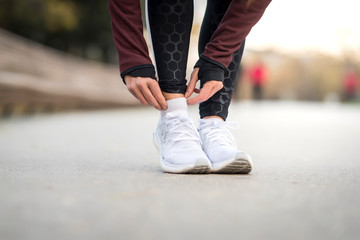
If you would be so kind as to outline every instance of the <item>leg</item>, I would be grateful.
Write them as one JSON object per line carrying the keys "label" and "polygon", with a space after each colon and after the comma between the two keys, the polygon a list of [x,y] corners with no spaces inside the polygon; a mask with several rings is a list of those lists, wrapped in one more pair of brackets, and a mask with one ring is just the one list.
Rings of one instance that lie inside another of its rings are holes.
{"label": "leg", "polygon": [[190,36],[193,18],[193,1],[185,0],[147,0],[148,25],[148,29],[151,33],[152,48],[155,58],[156,65],[160,88],[161,88],[166,98],[169,99],[176,97],[183,97],[186,90],[186,69]]}
{"label": "leg", "polygon": [[253,99],[256,100],[262,100],[262,86],[258,84],[255,84],[253,87]]}
{"label": "leg", "polygon": [[193,14],[193,0],[148,0],[147,4],[148,12],[148,26],[151,33],[152,47],[155,58],[160,87],[167,101],[168,109],[161,112],[161,116],[153,136],[154,142],[160,152],[160,162],[162,167],[165,172],[178,173],[208,173],[211,165],[206,155],[203,151],[196,127],[188,115],[186,100],[184,96],[187,87],[185,78],[189,43]]}
{"label": "leg", "polygon": [[[216,116],[224,120],[226,120],[228,114],[228,110],[231,100],[235,85],[235,81],[237,80],[237,75],[243,52],[245,43],[245,40],[239,49],[233,54],[233,58],[231,63],[227,71],[225,72],[224,87],[210,98],[210,99],[200,104],[199,109],[201,118],[207,118]],[[208,0],[205,14],[201,29],[199,41],[199,56],[204,50],[206,45],[215,31],[226,11],[231,1],[232,0]],[[201,85],[202,88],[202,82]]]}
{"label": "leg", "polygon": [[[199,132],[202,142],[204,150],[212,164],[211,171],[215,173],[241,173],[246,174],[252,171],[252,164],[250,156],[245,152],[237,150],[235,141],[230,132],[226,127],[228,123],[223,121],[227,119],[228,110],[231,100],[244,47],[244,41],[241,46],[233,55],[232,61],[227,71],[225,72],[224,87],[208,100],[200,104],[200,121]],[[206,45],[215,31],[230,4],[231,0],[208,0],[208,3],[200,34],[199,45],[199,55],[203,52]]]}

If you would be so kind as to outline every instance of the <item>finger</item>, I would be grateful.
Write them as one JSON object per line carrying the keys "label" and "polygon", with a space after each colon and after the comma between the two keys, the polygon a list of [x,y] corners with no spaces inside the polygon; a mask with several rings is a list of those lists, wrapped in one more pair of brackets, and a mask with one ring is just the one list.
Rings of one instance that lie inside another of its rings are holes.
{"label": "finger", "polygon": [[141,102],[140,98],[138,96],[138,91],[134,90],[138,87],[136,87],[136,84],[135,84],[130,80],[134,79],[134,78],[128,75],[126,75],[125,78],[126,85],[129,92],[138,100],[143,104],[145,103]]}
{"label": "finger", "polygon": [[167,109],[167,105],[166,100],[162,93],[160,88],[157,82],[150,84],[150,89],[152,93],[152,94],[160,105],[163,111]]}
{"label": "finger", "polygon": [[134,91],[135,90],[131,90],[134,88],[128,87],[128,91],[138,100],[140,101],[138,97]]}
{"label": "finger", "polygon": [[210,85],[204,85],[204,86],[200,91],[199,95],[191,99],[188,99],[187,102],[190,105],[198,104],[199,103],[205,101],[209,98],[209,95],[213,87]]}
{"label": "finger", "polygon": [[137,97],[134,91],[129,88],[128,90],[136,99]]}
{"label": "finger", "polygon": [[144,85],[140,85],[140,90],[147,101],[150,105],[159,110],[163,109],[161,107],[152,94],[152,92],[150,90],[148,85],[146,84],[142,84]]}
{"label": "finger", "polygon": [[191,79],[190,79],[185,95],[186,99],[187,98],[191,96],[194,90],[196,83],[198,80],[198,74],[199,68],[195,68],[192,73],[191,75]]}
{"label": "finger", "polygon": [[141,92],[138,88],[132,88],[132,90],[135,94],[136,98],[143,104],[145,105],[149,105],[149,104]]}

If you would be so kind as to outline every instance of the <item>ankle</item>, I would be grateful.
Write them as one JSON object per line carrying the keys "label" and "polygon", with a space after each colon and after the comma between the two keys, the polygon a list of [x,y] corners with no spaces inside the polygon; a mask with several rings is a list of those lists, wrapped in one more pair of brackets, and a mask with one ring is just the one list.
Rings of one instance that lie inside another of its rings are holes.
{"label": "ankle", "polygon": [[214,115],[210,116],[208,116],[201,118],[204,119],[218,119],[224,121],[226,121],[224,119],[218,116]]}
{"label": "ankle", "polygon": [[185,96],[184,94],[178,93],[172,93],[162,92],[164,97],[165,97],[166,100],[169,100],[179,98],[184,98]]}

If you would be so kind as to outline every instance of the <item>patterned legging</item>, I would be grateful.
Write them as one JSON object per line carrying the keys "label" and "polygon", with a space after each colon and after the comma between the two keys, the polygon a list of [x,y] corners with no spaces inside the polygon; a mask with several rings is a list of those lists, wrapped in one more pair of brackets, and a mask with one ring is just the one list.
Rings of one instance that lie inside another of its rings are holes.
{"label": "patterned legging", "polygon": [[[159,84],[162,90],[169,93],[185,93],[186,87],[186,68],[188,55],[190,35],[193,19],[193,1],[187,0],[147,0],[148,25],[150,29],[153,52],[154,52]],[[228,115],[228,110],[231,100],[244,48],[245,40],[239,49],[233,55],[232,61],[225,72],[224,87],[205,102],[200,103],[199,108],[201,118],[214,115],[222,117],[225,121]],[[232,0],[208,0],[205,15],[202,23],[199,40],[198,48],[199,56],[204,50],[206,45],[217,28],[223,17],[231,1]],[[202,87],[202,81],[199,86]]]}

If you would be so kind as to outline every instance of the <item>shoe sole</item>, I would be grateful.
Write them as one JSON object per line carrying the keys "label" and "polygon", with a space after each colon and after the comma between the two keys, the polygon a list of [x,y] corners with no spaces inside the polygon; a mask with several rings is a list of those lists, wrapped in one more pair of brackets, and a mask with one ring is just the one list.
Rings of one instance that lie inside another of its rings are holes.
{"label": "shoe sole", "polygon": [[210,173],[211,169],[211,168],[208,163],[208,160],[206,159],[198,159],[195,164],[189,165],[171,165],[165,162],[161,159],[160,160],[162,169],[166,172],[168,173],[185,174],[206,174]]}
{"label": "shoe sole", "polygon": [[168,163],[164,161],[161,155],[161,146],[160,146],[158,137],[156,133],[154,133],[153,136],[153,141],[155,146],[159,152],[160,154],[160,160],[161,166],[164,171],[165,172],[169,173],[184,174],[206,174],[210,173],[211,169],[211,165],[208,159],[202,159],[204,158],[197,159],[195,163],[190,165],[189,164],[185,165],[173,165]]}
{"label": "shoe sole", "polygon": [[222,162],[217,164],[213,164],[212,168],[211,173],[230,174],[247,174],[251,172],[252,170],[252,163],[251,158],[247,153],[243,152],[238,152],[235,159],[230,160]]}

